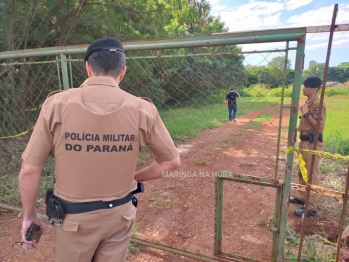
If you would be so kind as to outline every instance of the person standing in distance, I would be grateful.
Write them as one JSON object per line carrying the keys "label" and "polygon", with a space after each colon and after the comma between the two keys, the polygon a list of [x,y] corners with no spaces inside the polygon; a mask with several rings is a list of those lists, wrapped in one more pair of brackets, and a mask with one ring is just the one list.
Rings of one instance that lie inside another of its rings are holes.
{"label": "person standing in distance", "polygon": [[[149,100],[136,97],[120,89],[119,84],[126,73],[125,56],[122,44],[117,38],[107,37],[97,40],[90,44],[86,51],[85,62],[88,77],[79,88],[51,93],[44,103],[29,142],[22,155],[23,161],[19,177],[19,187],[23,208],[22,241],[28,245],[34,242],[25,240],[25,234],[32,223],[38,224],[44,232],[45,227],[36,210],[35,204],[43,166],[50,154],[54,159],[56,181],[54,187],[54,194],[62,205],[65,215],[61,226],[54,226],[54,262],[107,261],[125,261],[133,223],[137,211],[132,202],[132,191],[137,188],[137,182],[142,182],[162,177],[162,172],[170,171],[180,166],[180,157],[177,149],[162,121],[155,106]],[[135,172],[139,152],[144,145],[148,146],[156,158],[150,165],[139,171]]]}
{"label": "person standing in distance", "polygon": [[[237,91],[236,92],[234,86],[231,86],[230,89],[229,93],[226,96],[226,105],[228,108],[228,113],[229,121],[236,121],[235,116],[236,118],[237,109],[237,105],[236,98],[241,96],[240,95]],[[233,111],[233,115],[232,113]]]}
{"label": "person standing in distance", "polygon": [[[320,118],[319,135],[316,150],[319,151],[323,151],[324,143],[322,134],[325,126],[326,116],[326,107],[324,102],[322,106],[321,115],[320,114],[320,98],[317,91],[321,88],[322,81],[319,77],[311,76],[306,79],[303,83],[304,84],[303,93],[307,98],[304,105],[300,106],[301,114],[298,130],[300,133],[300,138],[299,149],[305,149],[312,150],[314,145],[314,137],[317,124],[317,119]],[[299,204],[303,206],[299,209],[295,210],[294,214],[297,216],[302,217],[304,213],[304,206],[306,198],[306,192],[299,191],[297,197],[290,197],[289,202]],[[319,185],[319,174],[320,172],[319,167],[320,157],[315,155],[312,177],[312,185]],[[316,194],[310,193],[307,216],[315,216],[317,208],[317,198]],[[310,172],[312,158],[312,154],[301,152],[306,164],[307,171]],[[300,184],[306,185],[299,168],[298,175]]]}

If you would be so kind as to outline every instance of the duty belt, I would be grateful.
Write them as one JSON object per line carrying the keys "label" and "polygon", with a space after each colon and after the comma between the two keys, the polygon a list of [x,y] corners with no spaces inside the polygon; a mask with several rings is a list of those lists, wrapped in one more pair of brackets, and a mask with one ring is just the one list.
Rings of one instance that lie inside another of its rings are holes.
{"label": "duty belt", "polygon": [[[315,139],[315,132],[308,132],[308,134],[306,135],[302,135],[302,134],[299,136],[300,140],[305,141],[310,141],[308,142],[313,143]],[[319,142],[323,142],[323,135],[324,134],[320,133],[318,135],[318,140]]]}
{"label": "duty belt", "polygon": [[306,141],[310,141],[309,140],[310,137],[307,135],[301,135],[299,136],[300,140]]}
{"label": "duty belt", "polygon": [[132,192],[123,198],[111,201],[97,201],[91,202],[75,203],[71,202],[61,199],[59,199],[60,204],[61,203],[63,210],[65,214],[76,214],[89,212],[98,210],[103,209],[109,209],[118,206],[122,205],[132,200],[132,196],[133,196]]}

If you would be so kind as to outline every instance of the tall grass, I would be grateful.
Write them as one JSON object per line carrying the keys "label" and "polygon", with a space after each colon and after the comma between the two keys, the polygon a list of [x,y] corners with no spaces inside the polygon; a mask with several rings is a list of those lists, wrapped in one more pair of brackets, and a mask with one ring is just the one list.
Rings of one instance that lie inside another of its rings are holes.
{"label": "tall grass", "polygon": [[[330,262],[334,261],[335,254],[336,250],[335,247],[323,244],[323,240],[321,236],[315,235],[317,236],[307,236],[304,238],[302,254],[301,259],[302,262]],[[285,255],[286,261],[292,261],[296,262],[298,257],[298,251],[300,240],[299,234],[292,230],[290,233],[289,229],[286,233],[286,246]]]}
{"label": "tall grass", "polygon": [[349,155],[349,131],[348,133],[349,121],[348,113],[349,105],[349,96],[345,98],[344,97],[340,98],[332,99],[325,100],[326,104],[326,123],[324,132],[325,142],[325,151],[328,151],[345,155]]}
{"label": "tall grass", "polygon": [[349,137],[346,137],[342,136],[338,131],[336,134],[332,135],[330,135],[326,143],[325,144],[325,151],[329,151],[338,154],[345,155],[349,155]]}
{"label": "tall grass", "polygon": [[325,96],[330,97],[349,97],[349,87],[345,86],[343,87],[336,87],[326,88],[325,92]]}
{"label": "tall grass", "polygon": [[[282,97],[282,87],[272,88],[272,89],[266,86],[267,85],[257,84],[258,85],[253,85],[247,88],[243,88],[240,92],[246,96],[255,97]],[[285,87],[284,93],[284,97],[292,97],[292,92],[293,90],[292,85],[289,85]]]}
{"label": "tall grass", "polygon": [[[202,103],[205,105],[200,106],[163,110],[159,110],[161,116],[164,123],[172,136],[175,140],[185,140],[194,137],[202,130],[216,127],[227,121],[228,117],[228,111],[225,102],[224,96],[220,98],[221,102],[219,103]],[[263,99],[252,97],[240,97],[238,100],[238,112],[237,117],[241,116],[253,110],[256,110],[270,106],[280,102],[279,98],[272,97]]]}
{"label": "tall grass", "polygon": [[[6,203],[14,205],[21,205],[20,197],[18,189],[18,173],[13,173],[11,174],[7,174],[0,176],[1,181],[0,186],[0,203]],[[50,157],[44,167],[42,172],[40,186],[38,192],[38,196],[41,197],[45,196],[47,189],[53,187],[54,181],[54,166],[55,166],[53,158]],[[44,202],[40,202],[41,205]]]}
{"label": "tall grass", "polygon": [[[267,85],[257,84],[258,85],[253,85],[247,88],[247,87],[241,89],[241,93],[245,95],[245,96],[256,97],[281,97],[282,93],[282,87],[272,88],[272,89],[266,86]],[[349,88],[348,86],[345,86],[341,87],[336,87],[326,88],[325,91],[325,97],[349,97]],[[292,97],[293,88],[292,85],[285,86],[284,97]]]}

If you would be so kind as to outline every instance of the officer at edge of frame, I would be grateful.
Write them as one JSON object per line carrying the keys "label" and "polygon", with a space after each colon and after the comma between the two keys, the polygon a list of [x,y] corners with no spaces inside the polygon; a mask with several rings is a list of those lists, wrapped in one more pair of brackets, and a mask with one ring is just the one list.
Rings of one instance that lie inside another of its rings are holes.
{"label": "officer at edge of frame", "polygon": [[[55,159],[55,177],[54,194],[66,212],[61,226],[54,226],[53,248],[55,262],[77,261],[125,261],[133,223],[137,211],[132,203],[130,193],[137,188],[137,183],[159,178],[166,172],[179,167],[180,161],[178,150],[162,121],[155,106],[149,100],[136,97],[120,89],[119,85],[126,72],[126,59],[122,43],[114,37],[106,37],[97,40],[90,44],[86,52],[85,61],[88,77],[80,87],[64,91],[51,93],[45,101],[30,139],[22,156],[23,161],[19,176],[19,188],[23,207],[22,240],[26,245],[33,245],[34,241],[26,241],[26,233],[31,224],[37,224],[45,233],[45,227],[36,210],[35,204],[40,183],[40,177],[44,165],[50,155]],[[143,145],[148,146],[156,158],[150,165],[135,173],[138,155]]]}
{"label": "officer at edge of frame", "polygon": [[[323,139],[323,131],[325,126],[326,116],[326,107],[324,102],[322,106],[321,115],[320,114],[320,99],[318,92],[322,85],[322,80],[316,76],[310,76],[303,83],[303,94],[308,98],[303,105],[299,107],[302,113],[298,129],[300,133],[300,139],[299,148],[304,149],[313,150],[315,132],[317,125],[317,119],[320,118],[319,133],[316,150],[319,151],[323,151],[324,144]],[[301,217],[304,215],[304,208],[306,197],[306,192],[298,191],[297,197],[290,197],[289,202],[302,205],[299,209],[295,210],[294,213],[296,216]],[[317,214],[318,204],[317,194],[310,193],[307,216],[314,216]],[[312,185],[319,185],[319,175],[320,171],[319,169],[320,157],[315,155],[312,179]],[[302,155],[306,164],[306,168],[309,174],[311,166],[312,154],[301,152]],[[299,168],[298,175],[300,184],[306,185],[308,183],[305,182]]]}

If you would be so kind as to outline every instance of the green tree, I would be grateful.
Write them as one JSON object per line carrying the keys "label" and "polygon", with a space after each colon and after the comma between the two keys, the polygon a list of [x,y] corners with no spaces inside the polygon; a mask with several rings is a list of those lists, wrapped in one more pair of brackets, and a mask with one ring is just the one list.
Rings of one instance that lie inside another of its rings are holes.
{"label": "green tree", "polygon": [[337,81],[343,83],[349,80],[349,67],[341,67],[337,66],[339,67],[329,67],[327,80],[330,81]]}
{"label": "green tree", "polygon": [[290,68],[291,64],[290,60],[287,61],[286,68],[286,73],[285,70],[285,57],[280,56],[274,58],[265,66],[257,66],[247,67],[246,72],[248,81],[248,85],[263,84],[271,88],[281,86],[285,83],[287,85],[293,82],[294,75],[294,71]]}
{"label": "green tree", "polygon": [[[228,31],[218,17],[209,16],[210,6],[207,0],[57,0],[8,0],[0,2],[0,52],[27,49],[82,44],[87,44],[98,38],[106,36],[115,36],[123,41],[132,40],[141,40],[158,38],[192,36],[224,32]],[[128,68],[133,71],[128,76],[128,81],[123,82],[123,88],[132,92],[141,84],[141,88],[137,88],[137,95],[143,95],[153,98],[160,103],[167,102],[173,96],[183,99],[195,94],[205,92],[212,88],[226,87],[232,84],[242,84],[247,82],[243,71],[242,56],[234,54],[225,57],[221,56],[198,56],[194,58],[186,57],[182,60],[176,59],[156,59],[151,62],[141,61],[128,61]],[[0,83],[0,97],[5,97],[3,101],[9,101],[7,107],[19,112],[23,124],[28,126],[25,109],[31,106],[28,101],[42,101],[50,90],[57,88],[58,79],[54,68],[36,66],[31,64],[13,65],[14,60],[1,61],[12,65],[0,72],[0,79],[6,79],[6,83]],[[195,52],[237,52],[241,51],[235,46],[226,47],[186,49],[178,50],[162,50],[160,54],[177,55],[183,55]],[[85,78],[83,64],[75,65],[81,69],[75,71],[73,82],[79,84]],[[37,62],[56,59],[52,57],[31,57],[26,62]],[[181,88],[175,87],[172,81],[181,81]],[[149,51],[141,51],[138,55],[149,55]],[[11,89],[11,99],[6,91],[1,91]],[[34,89],[34,94],[27,92]],[[26,129],[19,126],[19,130]]]}
{"label": "green tree", "polygon": [[270,79],[270,87],[276,87],[281,86],[285,83],[287,86],[287,80],[290,80],[287,77],[289,74],[290,69],[291,71],[291,64],[290,60],[287,61],[286,68],[286,73],[285,70],[285,64],[286,60],[284,56],[274,57],[268,64],[267,67],[271,78]]}
{"label": "green tree", "polygon": [[[340,66],[334,67],[328,67],[327,76],[327,81],[337,81],[343,83],[349,80],[349,62],[344,62],[339,65]],[[307,71],[306,69],[303,74],[303,79],[304,79],[310,76],[317,76],[321,78],[322,79],[324,75],[325,65],[324,63],[318,63],[320,64],[316,64],[309,67]]]}
{"label": "green tree", "polygon": [[209,16],[210,6],[206,0],[121,0],[117,1],[113,0],[27,0],[9,0],[0,2],[0,21],[1,25],[0,38],[0,51],[14,50],[87,43],[104,36],[114,36],[124,40],[139,40],[153,38],[193,35],[205,33],[222,32],[226,30],[220,19]]}
{"label": "green tree", "polygon": [[348,69],[349,67],[349,62],[343,62],[337,67],[343,69]]}
{"label": "green tree", "polygon": [[[47,1],[32,0],[27,1],[10,0],[0,3],[0,23],[2,29],[0,37],[0,46],[5,49],[0,51],[8,51],[32,48],[38,48],[57,45],[64,45],[72,34],[72,29],[77,22],[83,8],[88,2],[87,0],[75,1]],[[42,83],[46,83],[53,75],[43,73],[27,63],[20,66],[9,66],[2,72],[7,79],[7,88],[12,89],[11,96],[11,101],[6,99],[9,107],[13,107],[18,112],[20,120],[16,125],[20,130],[28,126],[28,120],[26,110],[26,102],[29,95],[28,90],[34,89],[34,85],[42,75]],[[35,61],[35,57],[30,57],[25,61],[30,63]],[[43,94],[39,92],[36,97],[43,98]],[[14,63],[13,58],[7,62]],[[48,58],[40,58],[39,60],[50,59]],[[36,89],[40,86],[35,86]]]}
{"label": "green tree", "polygon": [[337,74],[336,79],[339,80],[335,80],[338,81],[342,83],[349,81],[349,62],[342,62],[337,68]]}
{"label": "green tree", "polygon": [[304,71],[303,75],[303,79],[305,79],[310,76],[317,76],[321,78],[322,80],[325,68],[325,63],[318,63],[311,66],[306,70]]}
{"label": "green tree", "polygon": [[[269,86],[270,86],[270,77],[271,79],[270,73],[267,67],[265,66],[251,66],[246,69],[247,75],[249,77],[247,78],[252,80],[252,82],[249,82],[249,85],[257,84],[263,84]],[[256,81],[257,78],[257,83]]]}

